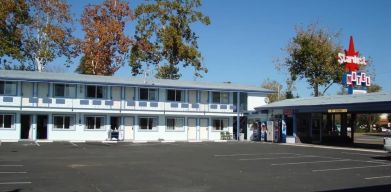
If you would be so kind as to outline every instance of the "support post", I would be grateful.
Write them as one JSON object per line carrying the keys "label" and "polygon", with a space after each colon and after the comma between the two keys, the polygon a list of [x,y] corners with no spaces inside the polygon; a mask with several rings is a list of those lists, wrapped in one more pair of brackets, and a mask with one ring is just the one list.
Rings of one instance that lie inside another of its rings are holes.
{"label": "support post", "polygon": [[236,133],[237,131],[236,136],[238,141],[240,138],[240,113],[241,109],[240,104],[240,92],[237,92],[237,104],[236,102],[237,110],[237,125],[235,126],[237,126],[236,130],[237,128]]}

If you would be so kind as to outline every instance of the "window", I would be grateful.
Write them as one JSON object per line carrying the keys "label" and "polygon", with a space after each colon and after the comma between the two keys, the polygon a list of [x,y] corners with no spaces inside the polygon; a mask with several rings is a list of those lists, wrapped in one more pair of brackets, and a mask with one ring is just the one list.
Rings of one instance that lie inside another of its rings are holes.
{"label": "window", "polygon": [[173,131],[184,131],[184,118],[167,118],[166,121],[166,130]]}
{"label": "window", "polygon": [[156,101],[158,98],[157,93],[158,95],[157,89],[144,88],[140,88],[139,91],[139,99],[142,100]]}
{"label": "window", "polygon": [[182,90],[167,90],[167,101],[183,102],[184,100],[184,91]]}
{"label": "window", "polygon": [[100,116],[87,116],[85,119],[85,124],[86,128],[91,130],[96,129],[103,129],[104,127],[104,117]]}
{"label": "window", "polygon": [[74,118],[73,116],[61,115],[56,115],[54,116],[53,117],[53,123],[54,129],[71,129],[74,123]]}
{"label": "window", "polygon": [[54,84],[53,95],[55,97],[61,97],[74,98],[76,93],[76,85],[62,84]]}
{"label": "window", "polygon": [[0,95],[15,96],[17,91],[16,86],[17,88],[17,82],[7,81],[0,81]]}
{"label": "window", "polygon": [[157,130],[157,120],[159,120],[155,117],[140,117],[139,120],[139,125],[141,130]]}
{"label": "window", "polygon": [[223,92],[212,92],[212,102],[216,104],[228,104],[229,102],[229,93]]}
{"label": "window", "polygon": [[212,123],[213,122],[212,126],[213,124],[213,130],[217,131],[221,131],[227,128],[228,128],[228,119],[213,119]]}
{"label": "window", "polygon": [[89,98],[97,98],[99,99],[106,98],[107,92],[105,91],[107,91],[106,87],[102,86],[91,85],[87,85],[86,88],[86,97]]}
{"label": "window", "polygon": [[10,114],[0,114],[0,128],[13,128],[14,126],[14,115]]}

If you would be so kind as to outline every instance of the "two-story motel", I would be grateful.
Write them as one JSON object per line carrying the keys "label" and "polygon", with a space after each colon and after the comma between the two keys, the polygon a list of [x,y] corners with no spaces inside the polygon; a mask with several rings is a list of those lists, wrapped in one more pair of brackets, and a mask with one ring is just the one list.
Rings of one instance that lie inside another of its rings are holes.
{"label": "two-story motel", "polygon": [[118,130],[121,140],[128,141],[199,141],[220,140],[222,131],[233,134],[240,125],[234,126],[246,109],[242,105],[257,106],[264,104],[265,94],[271,91],[255,86],[248,86],[226,83],[210,83],[194,81],[128,78],[58,73],[15,71],[1,70],[0,75],[0,140],[14,140],[83,141],[101,141],[109,139],[109,133],[113,130]]}

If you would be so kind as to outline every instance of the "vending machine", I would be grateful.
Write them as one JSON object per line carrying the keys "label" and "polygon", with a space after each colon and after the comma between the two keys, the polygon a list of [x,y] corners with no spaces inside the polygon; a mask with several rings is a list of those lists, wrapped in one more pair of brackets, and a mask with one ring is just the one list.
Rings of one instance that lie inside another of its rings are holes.
{"label": "vending machine", "polygon": [[274,134],[273,132],[273,135],[274,137],[273,142],[277,143],[280,142],[280,121],[276,120],[273,122],[274,127],[273,125],[274,128],[273,129]]}
{"label": "vending machine", "polygon": [[287,126],[285,120],[282,120],[281,123],[281,141],[282,143],[286,143],[287,128]]}
{"label": "vending machine", "polygon": [[273,142],[274,140],[274,122],[272,121],[267,121],[267,141]]}

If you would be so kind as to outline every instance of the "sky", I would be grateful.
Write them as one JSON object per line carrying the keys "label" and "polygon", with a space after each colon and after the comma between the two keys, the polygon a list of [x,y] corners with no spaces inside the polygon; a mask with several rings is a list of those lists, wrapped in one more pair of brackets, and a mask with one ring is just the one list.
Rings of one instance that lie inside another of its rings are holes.
{"label": "sky", "polygon": [[[196,81],[223,82],[230,81],[234,83],[260,86],[265,79],[275,80],[279,82],[286,88],[287,71],[277,71],[274,60],[284,58],[286,54],[283,49],[294,36],[296,26],[306,26],[312,23],[316,23],[332,32],[341,32],[340,43],[347,50],[350,34],[354,37],[356,51],[360,52],[361,56],[370,57],[373,62],[373,68],[375,72],[375,77],[372,81],[382,86],[384,91],[391,92],[391,84],[388,80],[391,74],[391,0],[299,0],[294,1],[288,0],[270,0],[266,1],[260,0],[204,0],[200,9],[204,14],[209,16],[211,20],[211,25],[207,26],[195,24],[191,27],[199,35],[198,44],[203,57],[203,64],[209,69],[202,79]],[[96,4],[102,1],[90,1],[70,0],[71,11],[75,18],[79,18],[85,5],[90,4]],[[305,80],[297,80],[295,84],[296,90],[293,95],[303,97],[311,96],[312,91]],[[183,80],[194,80],[193,69],[187,68],[181,71]],[[114,76],[130,77],[130,70],[127,63]],[[334,95],[341,90],[340,86],[332,86],[325,95]],[[76,23],[75,35],[79,37],[83,36],[80,25]],[[133,35],[134,22],[127,27],[128,35]],[[142,0],[130,1],[131,8],[135,8]],[[69,72],[73,71],[79,60],[75,60]]]}

